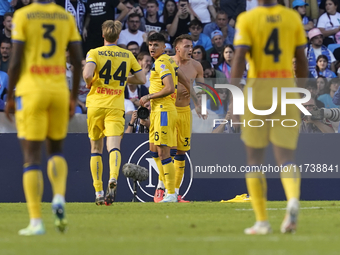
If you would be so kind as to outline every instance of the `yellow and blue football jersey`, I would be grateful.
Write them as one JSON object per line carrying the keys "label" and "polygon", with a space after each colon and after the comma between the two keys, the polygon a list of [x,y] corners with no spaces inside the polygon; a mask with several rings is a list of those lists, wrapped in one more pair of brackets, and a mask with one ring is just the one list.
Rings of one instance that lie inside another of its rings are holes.
{"label": "yellow and blue football jersey", "polygon": [[13,42],[24,43],[24,51],[22,60],[20,77],[17,85],[16,96],[19,96],[37,91],[46,91],[50,92],[62,90],[68,90],[65,69],[66,57],[65,53],[69,43],[81,43],[81,39],[76,27],[75,19],[72,15],[68,13],[61,7],[53,3],[33,3],[14,12],[13,22],[12,37]]}
{"label": "yellow and blue football jersey", "polygon": [[297,47],[305,47],[307,42],[304,29],[301,22],[301,19],[296,11],[284,7],[280,5],[272,6],[260,6],[238,16],[236,24],[236,32],[234,42],[235,47],[248,47],[247,59],[249,66],[248,78],[293,78],[292,65],[292,61]]}
{"label": "yellow and blue football jersey", "polygon": [[151,111],[171,111],[176,110],[175,104],[176,100],[177,86],[178,82],[177,71],[178,67],[176,63],[166,54],[162,54],[155,62],[151,70],[150,81],[150,86],[149,90],[150,94],[158,92],[162,90],[164,86],[162,79],[171,74],[175,88],[175,92],[172,94],[161,98],[151,99]]}
{"label": "yellow and blue football jersey", "polygon": [[130,72],[133,73],[141,71],[141,68],[133,54],[129,51],[121,48],[113,44],[90,50],[87,55],[86,62],[91,62],[96,64],[95,73],[92,82],[92,86],[87,98],[86,103],[86,107],[109,108],[124,109],[124,94],[127,78]]}

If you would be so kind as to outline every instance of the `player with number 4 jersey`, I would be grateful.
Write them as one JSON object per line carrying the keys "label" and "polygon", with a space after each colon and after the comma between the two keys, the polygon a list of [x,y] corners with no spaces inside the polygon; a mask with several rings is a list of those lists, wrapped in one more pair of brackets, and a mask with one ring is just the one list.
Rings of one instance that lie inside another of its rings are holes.
{"label": "player with number 4 jersey", "polygon": [[[251,120],[264,121],[264,125],[258,126],[243,125],[241,137],[246,146],[247,158],[248,165],[260,167],[264,163],[265,149],[270,141],[273,145],[273,150],[277,164],[285,167],[281,175],[281,179],[288,202],[286,216],[281,226],[281,233],[293,232],[296,230],[300,192],[300,175],[291,170],[296,167],[294,156],[298,138],[300,115],[299,109],[293,103],[286,106],[286,114],[281,114],[281,88],[288,87],[296,87],[292,69],[292,59],[296,57],[296,78],[307,78],[307,62],[304,52],[306,41],[305,32],[301,23],[301,18],[295,11],[277,4],[277,0],[258,0],[259,6],[248,12],[239,15],[236,24],[236,33],[234,43],[236,49],[232,69],[232,83],[238,85],[243,73],[245,65],[245,58],[247,58],[249,65],[247,84],[244,90],[245,102],[248,102],[248,90],[252,89],[252,106],[258,110],[270,110],[273,103],[273,89],[277,89],[278,93],[276,102],[278,106],[274,112],[266,115],[256,114],[249,110],[249,105],[245,105],[245,112],[241,119],[246,124]],[[265,176],[260,172],[246,173],[246,182],[249,193],[252,198],[252,204],[256,218],[255,226],[245,229],[245,234],[267,234],[271,232],[266,209],[266,202],[267,188]],[[289,93],[288,98],[299,100],[302,104],[306,99],[299,99],[298,93]],[[280,125],[285,119],[295,122],[295,126]],[[280,123],[273,125],[267,121],[272,119]],[[237,117],[233,115],[233,122],[239,121]],[[230,109],[234,107],[231,98]],[[297,84],[302,86],[301,80]]]}
{"label": "player with number 4 jersey", "polygon": [[[292,60],[295,55],[296,49],[304,49],[306,42],[305,34],[302,26],[295,24],[300,18],[295,12],[280,5],[269,5],[260,6],[260,7],[246,13],[242,13],[238,19],[236,27],[237,31],[234,43],[236,48],[248,49],[246,55],[249,64],[248,79],[244,93],[247,98],[248,88],[253,87],[253,104],[255,109],[269,109],[272,105],[272,89],[277,87],[278,93],[278,105],[281,105],[281,87],[296,87],[292,69]],[[267,146],[269,140],[262,137],[270,137],[270,141],[279,146],[289,149],[295,149],[297,144],[299,124],[289,130],[294,132],[286,133],[287,128],[280,126],[270,130],[265,127],[263,129],[247,128],[242,131],[241,138],[247,145],[256,148],[261,148]],[[285,116],[281,116],[281,112],[279,108],[270,116],[260,116],[260,120],[271,119],[293,119],[300,123],[300,113],[298,109],[292,105],[288,105],[287,110],[289,117]],[[241,120],[259,119],[258,116],[249,111],[248,107],[245,107],[245,114],[241,116]],[[288,94],[292,100],[300,97],[297,93]],[[255,132],[260,132],[257,136]]]}
{"label": "player with number 4 jersey", "polygon": [[[88,108],[88,129],[91,146],[91,156],[90,165],[96,197],[96,204],[99,205],[105,204],[110,205],[114,202],[115,198],[117,183],[121,161],[120,146],[121,139],[124,132],[125,117],[124,104],[124,91],[127,82],[134,84],[144,84],[146,81],[145,75],[137,61],[131,52],[121,48],[116,45],[118,38],[122,28],[122,24],[118,21],[107,20],[102,24],[102,29],[104,40],[104,46],[89,51],[86,58],[86,65],[84,69],[83,76],[88,88],[91,88],[86,101],[86,105]],[[106,135],[107,139],[107,147],[109,154],[110,177],[105,198],[104,197],[102,178],[103,166],[102,161],[103,139]],[[131,71],[132,76],[128,76]]]}

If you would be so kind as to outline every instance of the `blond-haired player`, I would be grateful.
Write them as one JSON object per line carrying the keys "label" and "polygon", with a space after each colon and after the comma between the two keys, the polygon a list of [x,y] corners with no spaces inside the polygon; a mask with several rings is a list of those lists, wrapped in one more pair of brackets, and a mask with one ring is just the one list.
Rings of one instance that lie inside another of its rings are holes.
{"label": "blond-haired player", "polygon": [[[98,206],[104,204],[110,205],[114,202],[116,193],[117,183],[121,162],[120,145],[124,129],[125,120],[124,101],[124,91],[127,82],[131,84],[144,84],[146,81],[145,75],[137,61],[131,52],[121,48],[116,45],[123,25],[118,21],[108,20],[102,24],[102,31],[104,39],[104,46],[89,51],[86,58],[86,65],[83,74],[87,87],[91,89],[87,97],[86,104],[88,108],[88,131],[91,144],[91,156],[90,165],[96,197],[95,201]],[[105,196],[104,195],[102,179],[103,167],[102,161],[103,141],[103,137],[107,137],[107,149],[109,153],[110,178]],[[134,75],[128,76],[130,72]]]}
{"label": "blond-haired player", "polygon": [[[42,144],[46,139],[47,149],[49,156],[47,169],[53,192],[52,208],[55,216],[55,225],[59,231],[64,231],[67,224],[65,213],[65,199],[67,172],[67,164],[62,153],[62,144],[67,132],[69,118],[73,116],[78,93],[82,53],[80,44],[81,40],[77,30],[74,18],[62,8],[54,3],[48,3],[44,1],[34,1],[33,3],[15,12],[13,19],[13,27],[12,34],[13,46],[11,60],[8,72],[9,78],[9,84],[6,111],[7,116],[10,120],[10,112],[16,107],[15,115],[18,134],[23,150],[24,158],[23,186],[30,218],[30,223],[28,227],[19,231],[19,235],[38,235],[46,233],[42,222],[40,205],[43,192],[43,179],[41,171],[41,150]],[[71,60],[74,67],[73,86],[71,97],[67,86],[65,72],[66,55],[65,51],[68,46]],[[15,104],[13,96],[16,85],[15,98]]]}
{"label": "blond-haired player", "polygon": [[[297,13],[276,3],[276,0],[259,0],[259,6],[245,13],[240,14],[237,20],[234,44],[236,48],[232,71],[233,84],[237,84],[244,70],[246,56],[250,66],[248,74],[247,84],[244,90],[245,94],[245,102],[247,102],[247,92],[250,86],[253,90],[253,104],[256,109],[270,109],[272,102],[272,88],[276,87],[279,91],[283,87],[296,87],[291,66],[291,61],[295,55],[297,66],[296,75],[299,79],[307,77],[307,62],[304,52],[306,41],[305,32]],[[284,127],[280,125],[271,126],[269,122],[264,121],[265,125],[258,127],[242,126],[242,133],[241,137],[246,146],[247,158],[248,165],[259,167],[264,161],[265,149],[270,141],[273,145],[274,154],[277,164],[284,166],[289,170],[285,173],[281,173],[282,182],[288,202],[286,216],[281,226],[281,233],[293,232],[296,228],[299,205],[300,189],[300,176],[291,169],[296,168],[294,155],[297,144],[299,128],[298,124],[294,127]],[[245,234],[266,234],[271,232],[266,209],[266,196],[267,188],[264,174],[258,173],[247,173],[246,178],[247,187],[252,200],[252,204],[256,218],[255,226],[245,229]],[[287,105],[287,115],[282,117],[280,108],[270,115],[262,116],[253,114],[246,105],[242,120],[247,121],[253,119],[276,119],[278,124],[284,119],[292,119],[299,123],[300,119],[299,109],[294,105]],[[290,98],[299,99],[298,93],[291,93]],[[278,106],[282,102],[279,95]],[[274,80],[266,77],[279,78]]]}

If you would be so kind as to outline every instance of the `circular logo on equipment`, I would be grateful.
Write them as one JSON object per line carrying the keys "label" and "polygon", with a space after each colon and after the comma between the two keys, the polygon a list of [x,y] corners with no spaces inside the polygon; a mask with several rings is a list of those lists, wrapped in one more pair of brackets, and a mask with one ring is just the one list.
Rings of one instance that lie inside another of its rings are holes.
{"label": "circular logo on equipment", "polygon": [[[138,183],[137,197],[139,201],[144,202],[153,202],[153,198],[157,187],[159,171],[156,164],[154,160],[151,156],[149,150],[149,141],[145,141],[135,148],[130,157],[127,163],[133,163],[144,167],[149,170],[149,176],[148,180]],[[192,184],[193,178],[193,170],[191,161],[190,156],[186,152],[185,167],[184,176],[180,188],[180,196],[181,194],[184,198],[188,193]],[[127,178],[127,183],[132,194],[133,192],[133,183],[131,179]]]}

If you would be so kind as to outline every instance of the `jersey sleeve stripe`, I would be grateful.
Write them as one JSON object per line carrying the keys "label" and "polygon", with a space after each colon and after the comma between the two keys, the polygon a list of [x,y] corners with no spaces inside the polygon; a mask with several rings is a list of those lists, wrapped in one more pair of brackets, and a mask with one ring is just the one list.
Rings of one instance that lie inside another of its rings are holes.
{"label": "jersey sleeve stripe", "polygon": [[164,75],[160,78],[163,79],[167,76],[172,75],[169,73]]}
{"label": "jersey sleeve stripe", "polygon": [[297,46],[296,45],[296,49],[304,47],[303,48],[307,47],[306,46],[306,44],[301,45]]}
{"label": "jersey sleeve stripe", "polygon": [[89,61],[85,63],[95,63],[93,64],[98,65],[93,61]]}
{"label": "jersey sleeve stripe", "polygon": [[235,48],[250,48],[250,46],[248,45],[239,45],[235,46]]}
{"label": "jersey sleeve stripe", "polygon": [[69,44],[76,44],[81,43],[81,41],[70,41]]}
{"label": "jersey sleeve stripe", "polygon": [[26,42],[25,41],[19,40],[12,40],[14,39],[10,40],[13,42],[11,43],[18,43],[22,44]]}
{"label": "jersey sleeve stripe", "polygon": [[135,70],[131,69],[131,73],[134,74],[139,72],[143,70],[141,69],[137,70],[139,71],[133,71]]}

